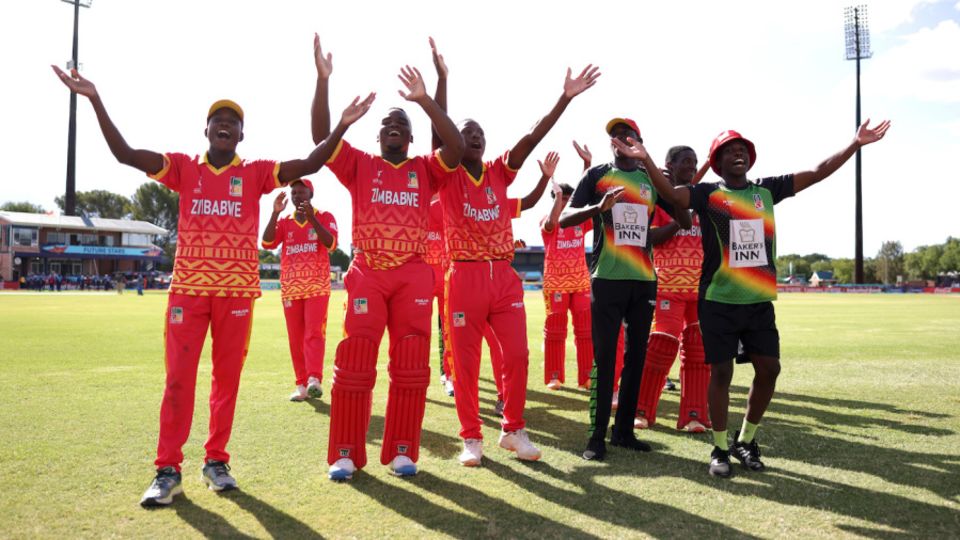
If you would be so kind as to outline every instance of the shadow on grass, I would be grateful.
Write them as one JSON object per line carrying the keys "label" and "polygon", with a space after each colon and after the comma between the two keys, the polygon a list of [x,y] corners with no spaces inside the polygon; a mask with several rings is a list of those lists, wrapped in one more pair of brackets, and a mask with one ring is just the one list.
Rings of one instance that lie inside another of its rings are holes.
{"label": "shadow on grass", "polygon": [[[184,494],[177,498],[172,506],[179,518],[192,527],[203,536],[209,538],[228,538],[250,539],[254,537],[242,533],[220,515],[196,505]],[[168,509],[157,509],[156,511],[165,511]]]}
{"label": "shadow on grass", "polygon": [[286,513],[241,490],[222,493],[222,497],[229,500],[254,516],[273,538],[303,538],[322,539],[323,537],[309,526]]}

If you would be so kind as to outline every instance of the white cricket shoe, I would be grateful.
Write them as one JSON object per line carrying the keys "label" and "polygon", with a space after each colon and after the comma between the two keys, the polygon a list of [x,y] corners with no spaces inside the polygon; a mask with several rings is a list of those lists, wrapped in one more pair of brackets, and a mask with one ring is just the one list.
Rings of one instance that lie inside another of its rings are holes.
{"label": "white cricket shoe", "polygon": [[311,376],[308,380],[308,383],[306,389],[307,393],[310,398],[317,399],[321,398],[323,395],[323,391],[319,379]]}
{"label": "white cricket shoe", "polygon": [[390,462],[389,467],[392,474],[402,477],[409,476],[415,476],[417,473],[417,466],[408,456],[398,455]]}
{"label": "white cricket shoe", "polygon": [[482,450],[482,439],[466,439],[464,442],[464,449],[458,458],[462,466],[473,467],[481,465],[483,451]]}
{"label": "white cricket shoe", "polygon": [[330,467],[328,471],[328,479],[335,481],[343,481],[352,479],[352,475],[357,470],[352,460],[348,458],[340,458],[332,465]]}
{"label": "white cricket shoe", "polygon": [[540,459],[541,455],[540,450],[531,443],[525,429],[521,429],[513,432],[501,432],[499,439],[499,443],[500,447],[510,451],[516,452],[518,459],[528,461],[536,461]]}
{"label": "white cricket shoe", "polygon": [[300,402],[304,401],[309,397],[307,387],[303,385],[297,385],[296,389],[290,396],[289,400],[293,402]]}

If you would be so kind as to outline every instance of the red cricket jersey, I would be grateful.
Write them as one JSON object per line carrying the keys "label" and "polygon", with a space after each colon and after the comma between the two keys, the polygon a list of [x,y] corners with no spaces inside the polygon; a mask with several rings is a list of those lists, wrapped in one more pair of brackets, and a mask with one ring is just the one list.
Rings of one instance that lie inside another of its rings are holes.
{"label": "red cricket jersey", "polygon": [[413,157],[397,165],[354,148],[342,140],[327,163],[328,167],[351,193],[353,216],[352,236],[354,244],[371,268],[378,269],[396,268],[415,257],[426,254],[429,205],[432,194],[436,191],[438,179],[449,170],[436,152],[428,156]]}
{"label": "red cricket jersey", "polygon": [[180,195],[177,245],[174,269],[170,292],[183,295],[255,298],[261,296],[257,239],[259,232],[259,198],[279,186],[279,162],[266,160],[246,161],[236,156],[230,164],[218,169],[208,163],[205,155],[203,159],[178,153],[166,153],[164,157],[164,168],[155,175],[148,175]]}
{"label": "red cricket jersey", "polygon": [[549,233],[542,228],[546,217],[541,222],[541,233],[545,248],[544,278],[543,289],[547,291],[570,292],[576,292],[590,289],[590,274],[586,264],[585,251],[585,234],[592,229],[592,220],[586,220],[582,224],[572,227],[563,228],[558,225]]}
{"label": "red cricket jersey", "polygon": [[[657,274],[657,292],[698,294],[703,257],[702,236],[699,218],[695,213],[693,218],[693,226],[688,230],[681,229],[668,241],[653,248],[654,264]],[[661,208],[657,207],[652,224],[653,228],[666,225],[673,221],[672,217]]]}
{"label": "red cricket jersey", "polygon": [[429,209],[429,224],[427,238],[427,249],[424,257],[424,261],[431,265],[443,267],[449,260],[443,228],[443,220],[442,203],[438,199],[431,201]]}
{"label": "red cricket jersey", "polygon": [[329,252],[336,248],[338,233],[337,224],[332,214],[314,209],[315,214],[321,226],[333,235],[334,241],[329,250],[319,241],[317,231],[308,220],[301,224],[291,215],[278,220],[273,242],[262,241],[263,248],[271,250],[282,244],[280,281],[281,285],[281,299],[286,300],[295,300],[330,295],[330,273]]}
{"label": "red cricket jersey", "polygon": [[480,179],[474,179],[462,165],[448,174],[448,181],[440,187],[440,199],[443,205],[444,233],[446,237],[450,260],[514,260],[514,248],[511,219],[519,217],[521,209],[521,199],[507,199],[506,189],[518,173],[507,165],[508,153],[494,161],[484,163]]}

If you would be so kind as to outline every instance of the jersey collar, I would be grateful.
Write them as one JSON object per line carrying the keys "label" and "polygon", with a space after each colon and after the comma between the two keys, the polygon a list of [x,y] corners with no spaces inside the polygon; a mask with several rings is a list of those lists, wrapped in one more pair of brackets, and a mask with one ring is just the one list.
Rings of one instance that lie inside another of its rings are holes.
{"label": "jersey collar", "polygon": [[214,174],[219,175],[227,169],[231,167],[236,166],[241,164],[241,160],[238,154],[235,153],[234,157],[231,162],[224,166],[218,169],[209,163],[208,157],[208,153],[205,152],[204,155],[203,162]]}

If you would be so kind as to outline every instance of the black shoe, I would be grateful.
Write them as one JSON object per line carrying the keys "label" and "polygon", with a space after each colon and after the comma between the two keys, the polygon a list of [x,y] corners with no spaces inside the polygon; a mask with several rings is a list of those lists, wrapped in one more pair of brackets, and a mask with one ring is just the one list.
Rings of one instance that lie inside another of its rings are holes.
{"label": "black shoe", "polygon": [[748,443],[738,441],[739,430],[734,435],[733,455],[741,462],[743,466],[753,471],[759,472],[764,470],[765,466],[760,459],[761,452],[755,438],[754,440]]}
{"label": "black shoe", "polygon": [[600,440],[590,439],[585,450],[582,455],[583,459],[595,461],[603,461],[606,453],[606,447],[605,443],[602,439]]}
{"label": "black shoe", "polygon": [[668,378],[667,378],[664,386],[664,390],[669,391],[677,391],[677,388],[674,382],[673,382]]}
{"label": "black shoe", "polygon": [[711,459],[708,471],[711,476],[726,478],[730,477],[731,473],[731,469],[729,455],[730,454],[728,450],[723,450],[716,446],[715,446],[711,454]]}
{"label": "black shoe", "polygon": [[621,447],[643,452],[650,452],[652,449],[650,445],[636,438],[632,433],[624,436],[613,434],[611,436],[610,442],[611,446]]}

